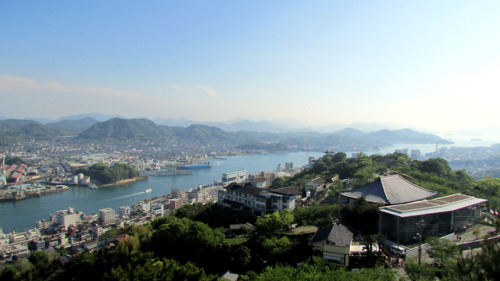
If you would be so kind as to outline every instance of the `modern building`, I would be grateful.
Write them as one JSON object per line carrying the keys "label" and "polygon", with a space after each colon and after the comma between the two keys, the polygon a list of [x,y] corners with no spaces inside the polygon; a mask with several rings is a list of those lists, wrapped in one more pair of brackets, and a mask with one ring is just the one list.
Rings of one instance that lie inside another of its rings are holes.
{"label": "modern building", "polygon": [[237,182],[243,182],[247,179],[248,175],[248,174],[247,170],[239,170],[241,171],[237,171],[225,173],[222,174],[222,181],[226,183]]}
{"label": "modern building", "polygon": [[343,192],[340,193],[339,202],[342,205],[354,205],[355,201],[364,196],[366,200],[371,203],[387,205],[403,204],[423,200],[437,195],[439,193],[437,192],[425,189],[406,180],[399,175],[391,175],[387,176],[380,176],[380,178],[373,182],[359,188]]}
{"label": "modern building", "polygon": [[166,205],[166,207],[168,210],[172,210],[179,209],[182,205],[182,201],[178,199],[170,199]]}
{"label": "modern building", "polygon": [[299,197],[300,192],[294,188],[283,188],[272,190],[268,190],[256,187],[248,182],[243,184],[233,183],[228,185],[225,190],[220,190],[218,196],[219,196],[218,201],[221,205],[235,209],[243,210],[245,209],[250,210],[260,215],[263,215],[287,209],[291,210],[295,209],[295,200]]}
{"label": "modern building", "polygon": [[416,242],[415,238],[417,233],[421,233],[424,239],[429,236],[443,236],[455,232],[459,232],[465,228],[472,225],[480,219],[480,206],[488,200],[461,194],[455,194],[444,197],[405,204],[387,206],[379,208],[379,233],[385,235],[389,240],[403,244]]}
{"label": "modern building", "polygon": [[121,206],[123,207],[119,207],[119,215],[122,219],[124,217],[129,217],[131,213],[132,209],[128,206]]}
{"label": "modern building", "polygon": [[69,206],[67,210],[56,211],[55,216],[55,220],[56,224],[60,225],[67,230],[69,226],[72,225],[76,226],[81,223],[81,214],[77,213],[75,213],[73,208]]}
{"label": "modern building", "polygon": [[116,219],[116,215],[114,209],[110,208],[107,208],[103,209],[99,209],[98,211],[99,221],[102,226],[108,226],[114,224],[115,224]]}

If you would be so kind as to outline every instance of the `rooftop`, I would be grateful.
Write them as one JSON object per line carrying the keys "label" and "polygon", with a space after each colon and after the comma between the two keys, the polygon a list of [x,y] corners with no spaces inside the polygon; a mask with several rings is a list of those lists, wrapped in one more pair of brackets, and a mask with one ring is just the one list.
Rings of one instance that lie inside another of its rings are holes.
{"label": "rooftop", "polygon": [[336,223],[324,227],[319,229],[312,238],[309,243],[310,245],[316,243],[327,240],[328,242],[332,243],[332,245],[348,247],[355,236],[359,235],[359,232],[341,223]]}
{"label": "rooftop", "polygon": [[400,204],[418,201],[432,197],[438,194],[438,192],[425,189],[406,180],[399,175],[392,175],[388,176],[381,176],[378,180],[356,189],[350,191],[342,192],[341,195],[351,198],[358,199],[363,196],[365,197],[368,202],[377,203],[388,205]]}
{"label": "rooftop", "polygon": [[391,214],[400,217],[409,217],[429,214],[438,213],[449,212],[486,202],[488,200],[466,195],[460,194],[451,195],[434,199],[405,204],[389,206],[379,208],[381,212]]}

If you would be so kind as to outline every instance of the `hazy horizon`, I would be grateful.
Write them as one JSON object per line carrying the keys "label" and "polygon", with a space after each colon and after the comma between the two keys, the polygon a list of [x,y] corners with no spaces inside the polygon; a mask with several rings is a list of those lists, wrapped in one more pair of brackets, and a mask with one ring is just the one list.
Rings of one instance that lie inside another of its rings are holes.
{"label": "hazy horizon", "polygon": [[391,124],[397,127],[444,133],[500,126],[500,119],[495,115],[500,93],[500,35],[499,2],[435,1],[404,2],[396,1],[379,1],[355,3],[337,1],[281,2],[255,1],[244,2],[212,1],[126,3],[115,1],[87,1],[82,3],[23,1],[3,3],[0,13],[1,34],[0,39],[0,95],[3,107],[0,116],[22,119],[31,118],[50,119],[93,112],[130,118],[184,118],[198,122],[225,122],[237,118],[255,121],[298,120],[308,126],[319,127],[334,124],[370,123]]}

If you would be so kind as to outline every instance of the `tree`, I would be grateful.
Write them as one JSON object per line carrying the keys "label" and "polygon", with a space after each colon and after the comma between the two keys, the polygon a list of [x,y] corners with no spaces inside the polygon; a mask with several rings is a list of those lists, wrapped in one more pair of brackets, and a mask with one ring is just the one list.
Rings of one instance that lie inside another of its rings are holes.
{"label": "tree", "polygon": [[475,226],[475,227],[472,233],[473,233],[473,234],[476,238],[476,240],[480,238],[479,237],[481,233],[481,228],[479,226]]}
{"label": "tree", "polygon": [[459,251],[458,246],[450,240],[446,239],[441,239],[438,237],[430,237],[425,240],[429,247],[427,250],[429,257],[432,258],[438,267],[442,267],[445,266],[446,262],[451,259],[455,259]]}
{"label": "tree", "polygon": [[263,233],[272,233],[282,229],[289,226],[294,220],[294,218],[289,209],[282,210],[283,211],[265,215],[264,217],[258,217],[256,223],[256,232]]}
{"label": "tree", "polygon": [[411,260],[404,262],[404,269],[409,278],[413,281],[422,280],[435,280],[436,272],[437,274],[437,269],[434,267],[430,266],[427,264],[419,264],[412,260]]}
{"label": "tree", "polygon": [[52,271],[51,267],[54,260],[54,255],[43,251],[36,251],[32,253],[31,254],[28,259],[31,264],[33,265],[37,276],[42,277],[48,276],[51,272]]}

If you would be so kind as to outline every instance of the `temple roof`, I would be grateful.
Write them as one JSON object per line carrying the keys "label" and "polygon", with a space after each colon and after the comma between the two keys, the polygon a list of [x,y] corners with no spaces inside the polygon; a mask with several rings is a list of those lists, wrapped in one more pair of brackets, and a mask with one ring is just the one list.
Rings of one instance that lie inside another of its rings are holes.
{"label": "temple roof", "polygon": [[368,202],[377,203],[381,203],[387,205],[402,204],[426,199],[434,196],[438,194],[438,192],[425,189],[406,180],[399,175],[391,175],[389,176],[382,176],[377,180],[362,187],[341,193],[342,196],[344,196],[355,199],[359,199],[360,197],[364,196]]}

